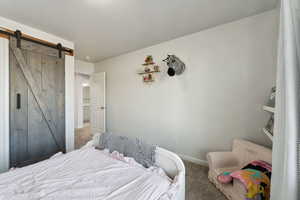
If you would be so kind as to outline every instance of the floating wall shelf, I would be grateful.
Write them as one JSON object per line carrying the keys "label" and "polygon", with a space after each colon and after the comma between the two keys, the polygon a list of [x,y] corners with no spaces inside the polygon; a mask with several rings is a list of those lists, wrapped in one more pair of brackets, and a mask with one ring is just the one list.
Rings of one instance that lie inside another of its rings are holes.
{"label": "floating wall shelf", "polygon": [[[272,116],[275,112],[275,108],[273,107],[267,106],[263,106],[263,110],[272,114]],[[263,131],[266,136],[273,142],[273,134],[265,128],[263,128]]]}
{"label": "floating wall shelf", "polygon": [[144,80],[143,82],[147,83],[150,82],[154,82],[154,80]]}
{"label": "floating wall shelf", "polygon": [[141,72],[137,73],[140,75],[149,74],[155,73],[159,73],[161,71],[151,71],[147,72]]}
{"label": "floating wall shelf", "polygon": [[275,113],[275,108],[273,107],[267,106],[263,106],[263,110],[268,112]]}
{"label": "floating wall shelf", "polygon": [[142,79],[144,83],[148,83],[156,81],[155,80],[154,73],[159,73],[160,71],[160,67],[154,63],[153,58],[151,55],[148,55],[145,59],[145,63],[141,65],[145,66],[143,67],[143,71],[137,72],[138,75],[142,75]]}

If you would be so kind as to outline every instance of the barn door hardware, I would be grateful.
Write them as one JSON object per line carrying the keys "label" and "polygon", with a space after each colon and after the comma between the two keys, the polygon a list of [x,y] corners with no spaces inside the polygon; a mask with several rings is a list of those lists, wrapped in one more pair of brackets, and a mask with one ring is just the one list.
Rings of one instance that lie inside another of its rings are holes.
{"label": "barn door hardware", "polygon": [[19,93],[18,92],[16,96],[17,98],[17,102],[15,103],[17,103],[16,107],[17,109],[21,109],[21,94]]}
{"label": "barn door hardware", "polygon": [[57,48],[59,52],[59,58],[63,57],[62,56],[62,52],[63,48],[61,43],[58,43],[57,46]]}
{"label": "barn door hardware", "polygon": [[17,48],[21,48],[21,46],[22,32],[20,30],[16,30],[14,33],[17,40]]}
{"label": "barn door hardware", "polygon": [[32,37],[22,33],[20,30],[12,31],[5,29],[4,29],[0,27],[0,34],[6,35],[11,37],[15,37],[17,40],[17,47],[20,48],[21,48],[21,40],[25,40],[31,42],[45,46],[59,50],[60,53],[58,54],[62,54],[62,52],[64,52],[68,53],[68,54],[73,56],[73,50],[62,46],[61,44],[55,44],[45,41],[35,38]]}

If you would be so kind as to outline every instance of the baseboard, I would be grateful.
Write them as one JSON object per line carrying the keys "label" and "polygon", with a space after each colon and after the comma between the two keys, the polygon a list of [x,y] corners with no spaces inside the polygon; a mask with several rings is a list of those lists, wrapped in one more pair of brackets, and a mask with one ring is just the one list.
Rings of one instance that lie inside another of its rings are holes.
{"label": "baseboard", "polygon": [[197,164],[204,166],[208,166],[208,162],[205,160],[203,160],[189,156],[180,154],[178,155],[184,160]]}

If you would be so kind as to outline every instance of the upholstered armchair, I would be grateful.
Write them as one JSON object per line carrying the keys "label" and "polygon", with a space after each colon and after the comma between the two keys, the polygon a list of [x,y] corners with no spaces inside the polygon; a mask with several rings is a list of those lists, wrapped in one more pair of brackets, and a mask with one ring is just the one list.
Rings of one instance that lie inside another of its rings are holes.
{"label": "upholstered armchair", "polygon": [[240,200],[245,199],[246,190],[242,184],[237,180],[233,179],[233,183],[229,184],[222,184],[217,181],[217,176],[226,171],[232,172],[240,169],[249,163],[254,160],[262,160],[271,163],[272,161],[272,153],[271,149],[261,146],[245,140],[236,139],[233,141],[232,152],[211,152],[207,154],[207,157],[209,165],[209,174],[208,176],[210,181],[222,192],[223,192],[226,197],[231,200]]}

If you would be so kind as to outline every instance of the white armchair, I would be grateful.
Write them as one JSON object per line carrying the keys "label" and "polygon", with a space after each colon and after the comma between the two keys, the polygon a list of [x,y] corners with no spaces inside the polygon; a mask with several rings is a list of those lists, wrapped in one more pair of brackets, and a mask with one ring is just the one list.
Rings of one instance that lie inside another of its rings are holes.
{"label": "white armchair", "polygon": [[207,154],[207,157],[209,165],[209,174],[208,176],[210,181],[215,184],[218,189],[223,192],[226,197],[231,200],[240,200],[245,198],[246,191],[243,185],[238,181],[234,180],[232,184],[222,184],[218,182],[217,177],[219,175],[225,171],[229,171],[229,172],[240,169],[249,163],[254,160],[262,160],[271,163],[272,161],[272,153],[271,149],[255,144],[245,140],[236,139],[233,142],[232,152],[211,152]]}

